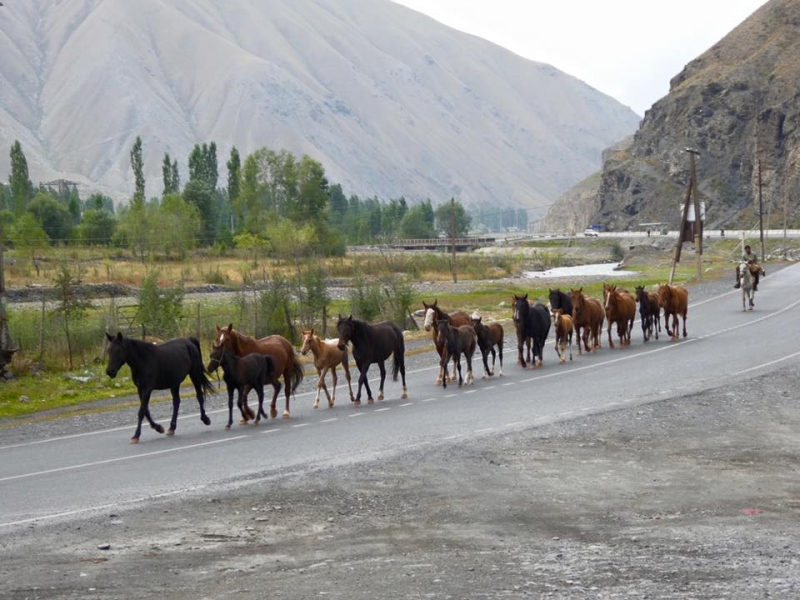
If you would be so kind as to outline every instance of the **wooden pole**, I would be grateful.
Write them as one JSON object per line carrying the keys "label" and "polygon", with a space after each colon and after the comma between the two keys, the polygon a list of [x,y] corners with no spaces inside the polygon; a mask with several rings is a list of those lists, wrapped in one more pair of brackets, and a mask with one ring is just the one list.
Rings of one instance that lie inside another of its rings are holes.
{"label": "wooden pole", "polygon": [[676,265],[680,260],[681,250],[684,232],[687,220],[688,210],[693,184],[691,177],[690,178],[689,186],[687,187],[678,237],[675,248],[668,282],[671,286],[673,284]]}
{"label": "wooden pole", "polygon": [[764,237],[763,214],[762,182],[762,176],[761,161],[759,157],[757,162],[758,168],[758,192],[759,214],[760,240],[760,245],[761,249],[760,260],[763,261],[765,256],[765,242]]}
{"label": "wooden pole", "polygon": [[451,231],[452,253],[453,282],[457,284],[457,276],[456,253],[456,223],[455,206],[455,202],[454,198],[451,198]]}
{"label": "wooden pole", "polygon": [[694,212],[694,221],[693,226],[696,266],[696,276],[699,282],[702,280],[702,225],[699,200],[698,195],[696,171],[696,163],[695,156],[700,154],[698,150],[687,148],[686,150],[690,156],[690,188],[692,192]]}

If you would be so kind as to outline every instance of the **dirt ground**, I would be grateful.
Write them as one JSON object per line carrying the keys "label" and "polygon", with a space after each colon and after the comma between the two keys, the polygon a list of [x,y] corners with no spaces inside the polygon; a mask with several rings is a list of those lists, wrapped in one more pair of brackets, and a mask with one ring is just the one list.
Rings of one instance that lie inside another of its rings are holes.
{"label": "dirt ground", "polygon": [[709,599],[800,598],[800,440],[799,365],[763,377],[739,382],[706,393],[494,437],[418,449],[350,467],[306,473],[285,473],[274,479],[251,481],[207,495],[159,501],[149,506],[57,524],[39,524],[0,535],[0,598],[171,598],[193,600],[208,598],[304,598],[360,599],[673,598]]}

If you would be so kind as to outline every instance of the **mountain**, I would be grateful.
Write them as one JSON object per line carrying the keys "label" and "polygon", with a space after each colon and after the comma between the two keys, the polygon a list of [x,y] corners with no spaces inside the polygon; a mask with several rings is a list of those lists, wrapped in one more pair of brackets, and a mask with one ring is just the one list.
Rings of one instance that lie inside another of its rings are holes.
{"label": "mountain", "polygon": [[697,168],[699,199],[705,203],[707,228],[752,227],[758,220],[759,163],[764,218],[771,213],[774,227],[784,226],[784,208],[788,225],[800,223],[800,86],[800,0],[771,0],[706,52],[694,60],[670,81],[670,92],[649,109],[630,143],[609,151],[593,188],[568,191],[550,209],[544,223],[549,230],[567,228],[564,215],[581,214],[584,220],[575,226],[576,231],[593,222],[618,230],[644,222],[665,222],[677,229],[690,174],[690,161],[686,148],[698,149]]}
{"label": "mountain", "polygon": [[431,199],[436,203],[454,196],[468,206],[544,207],[578,180],[598,169],[601,150],[634,130],[640,118],[629,108],[553,67],[522,58],[484,40],[453,30],[423,15],[386,0],[60,0],[7,1],[0,9],[0,144],[0,178],[6,181],[10,170],[9,150],[15,138],[21,142],[34,183],[63,177],[80,183],[83,198],[96,189],[123,201],[132,195],[134,187],[129,154],[137,135],[143,138],[147,197],[162,193],[161,166],[165,151],[179,161],[181,181],[188,179],[187,157],[195,144],[216,141],[221,174],[234,144],[243,156],[263,147],[309,155],[322,163],[330,180],[361,197]]}

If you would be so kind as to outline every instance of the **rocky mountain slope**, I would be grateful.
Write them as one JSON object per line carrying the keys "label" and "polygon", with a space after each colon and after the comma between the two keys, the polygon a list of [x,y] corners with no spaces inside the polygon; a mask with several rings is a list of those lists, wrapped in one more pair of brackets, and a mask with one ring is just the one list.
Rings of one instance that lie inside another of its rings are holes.
{"label": "rocky mountain slope", "polygon": [[[388,0],[144,0],[136,3],[125,0],[33,0],[5,3],[0,18],[0,148],[9,149],[15,138],[21,141],[34,182],[64,177],[81,183],[83,195],[96,188],[126,200],[134,191],[129,156],[136,135],[143,139],[148,197],[161,194],[161,162],[165,152],[178,159],[183,182],[187,179],[186,157],[196,143],[216,141],[221,171],[233,144],[244,155],[262,147],[308,154],[323,163],[330,180],[342,184],[346,192],[386,199],[403,195],[412,202],[428,197],[437,202],[452,196],[469,205],[546,206],[571,185],[598,168],[601,150],[634,130],[640,118],[629,108],[549,65],[528,61],[488,42],[454,30]],[[10,168],[8,150],[0,153],[0,178],[6,181]]]}
{"label": "rocky mountain slope", "polygon": [[697,167],[699,192],[706,209],[706,227],[751,227],[758,219],[758,183],[759,161],[764,218],[771,217],[773,227],[782,227],[785,207],[788,225],[796,225],[800,217],[800,88],[800,0],[772,0],[697,59],[688,64],[670,83],[670,92],[647,112],[631,143],[608,154],[597,184],[588,192],[585,186],[565,194],[549,209],[546,228],[566,228],[564,215],[579,214],[584,218],[578,227],[597,222],[616,230],[646,222],[665,222],[677,228],[689,178],[690,162],[686,147],[698,149]]}

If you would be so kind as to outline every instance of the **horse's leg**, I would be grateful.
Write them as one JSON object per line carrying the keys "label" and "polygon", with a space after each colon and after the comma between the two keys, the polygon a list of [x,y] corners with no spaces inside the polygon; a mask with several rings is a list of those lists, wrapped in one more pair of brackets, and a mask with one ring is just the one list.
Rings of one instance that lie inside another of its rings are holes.
{"label": "horse's leg", "polygon": [[[461,353],[455,353],[453,359],[453,360],[457,369],[458,381],[458,386],[462,388],[463,382],[461,364],[461,359],[460,361]],[[454,380],[455,378],[455,372],[454,374]]]}
{"label": "horse's leg", "polygon": [[[284,386],[285,402],[285,406],[282,418],[286,420],[290,419],[290,400],[292,391],[291,376],[291,365],[286,369],[290,372],[284,373]],[[325,387],[324,381],[322,386]]]}
{"label": "horse's leg", "polygon": [[[280,382],[276,380],[273,384],[273,395],[270,406],[270,418],[277,418],[277,410],[276,406],[277,398],[281,390],[282,386]],[[267,418],[267,414],[263,414],[264,417]]]}
{"label": "horse's leg", "polygon": [[[500,367],[498,376],[503,376],[503,341],[502,339],[497,344],[498,348],[499,362]],[[493,360],[493,369],[494,367],[494,358]]]}
{"label": "horse's leg", "polygon": [[[481,378],[485,378],[493,375],[493,372],[489,370],[488,359],[489,352],[487,349],[485,352],[484,348],[481,348],[481,352],[484,369],[484,376]],[[492,348],[492,354],[494,358],[494,352]]]}
{"label": "horse's leg", "polygon": [[526,340],[522,335],[518,335],[518,362],[524,370],[527,367],[525,359],[524,351],[524,347]]}
{"label": "horse's leg", "polygon": [[151,427],[159,433],[164,433],[163,427],[154,421],[151,416],[149,410],[149,401],[152,390],[144,389],[139,389],[140,405],[137,416],[137,426],[135,432],[130,441],[131,444],[138,444],[141,433],[141,426],[144,418],[147,419]]}
{"label": "horse's leg", "polygon": [[[377,400],[380,401],[384,400],[384,385],[386,373],[385,362],[380,360],[378,363],[380,374],[380,380],[379,391],[378,395]],[[368,402],[372,403],[371,393]]]}
{"label": "horse's leg", "polygon": [[170,388],[172,396],[172,403],[173,407],[171,420],[169,429],[167,431],[167,435],[174,435],[176,429],[177,423],[177,418],[179,410],[181,399],[179,394],[180,384],[177,384],[171,388]]}
{"label": "horse's leg", "polygon": [[358,388],[354,404],[356,406],[360,406],[362,390],[362,387],[366,387],[368,397],[371,397],[371,392],[368,385],[367,380],[367,373],[369,368],[369,364],[361,363],[357,363],[359,371],[359,375]]}
{"label": "horse's leg", "polygon": [[250,408],[247,402],[247,397],[251,388],[248,384],[245,388],[242,399],[242,403],[244,416],[244,423],[247,423],[248,420],[254,420],[255,416],[254,412]]}
{"label": "horse's leg", "polygon": [[264,385],[255,385],[254,388],[256,392],[258,400],[258,410],[255,418],[253,424],[254,426],[258,426],[260,421],[261,416],[264,414],[263,408],[264,396]]}
{"label": "horse's leg", "polygon": [[[683,329],[682,334],[683,332],[683,336],[685,339],[688,335],[686,327],[687,312],[685,310],[682,315]],[[750,300],[751,306],[752,308],[753,298],[753,294],[751,294],[751,298]]]}
{"label": "horse's leg", "polygon": [[[313,404],[313,409],[318,410],[321,389],[324,387],[324,379],[323,379],[326,369],[321,369],[317,366],[318,380],[316,387],[316,393]],[[325,391],[327,396],[327,388]]]}
{"label": "horse's leg", "polygon": [[496,352],[493,344],[490,349],[490,350],[492,357],[492,367],[490,372],[489,373],[490,376],[494,376],[496,365]]}
{"label": "horse's leg", "polygon": [[367,373],[368,371],[369,365],[367,365],[364,371],[361,376],[365,390],[366,390],[368,404],[372,404],[374,401],[371,390],[370,386],[369,386]]}
{"label": "horse's leg", "polygon": [[571,361],[573,360],[572,351],[573,335],[574,331],[570,331],[568,335],[569,360]]}
{"label": "horse's leg", "polygon": [[205,394],[199,378],[192,377],[192,381],[195,387],[196,395],[200,407],[201,417],[200,415],[201,421],[205,425],[209,426],[211,422],[205,410]]}
{"label": "horse's leg", "polygon": [[469,385],[474,385],[474,377],[472,365],[472,360],[473,354],[467,353],[466,356],[467,367],[467,371],[466,384]]}
{"label": "horse's leg", "polygon": [[335,401],[335,395],[338,379],[336,371],[336,367],[335,365],[329,369],[331,373],[332,377],[332,387],[333,385],[332,395],[328,399],[329,408],[333,408]]}
{"label": "horse's leg", "polygon": [[350,398],[351,402],[353,402],[355,398],[352,389],[351,376],[349,368],[348,360],[342,360],[342,364],[349,390]]}
{"label": "horse's leg", "polygon": [[408,397],[406,382],[405,359],[404,352],[399,358],[399,371],[401,375],[402,386],[402,390],[401,399],[407,399]]}
{"label": "horse's leg", "polygon": [[[233,409],[233,394],[234,390],[233,386],[227,386],[228,398],[229,418],[225,429],[230,430],[232,425],[233,417],[232,419]],[[241,415],[241,424],[246,423],[246,420],[244,414],[242,402],[242,398],[241,394],[238,394],[237,401],[237,405],[240,411]]]}
{"label": "horse's leg", "polygon": [[437,352],[440,357],[440,363],[439,370],[435,384],[437,386],[442,385],[444,380],[444,370],[442,366],[443,349],[437,348]]}

